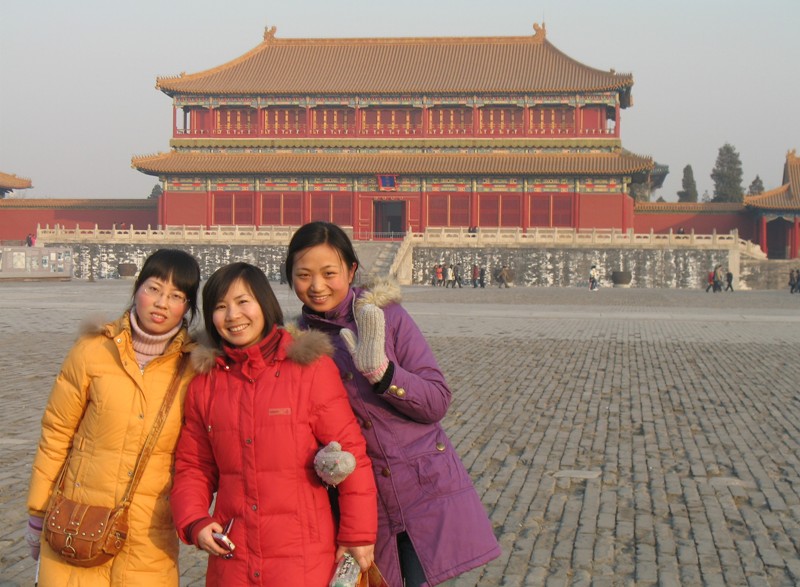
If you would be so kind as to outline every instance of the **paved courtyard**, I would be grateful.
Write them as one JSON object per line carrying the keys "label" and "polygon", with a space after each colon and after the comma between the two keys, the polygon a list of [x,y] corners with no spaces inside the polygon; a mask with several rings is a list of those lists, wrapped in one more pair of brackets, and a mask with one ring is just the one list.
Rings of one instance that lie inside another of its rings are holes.
{"label": "paved courtyard", "polygon": [[[800,576],[800,297],[781,290],[716,294],[683,290],[540,288],[489,289],[404,288],[405,304],[429,339],[455,394],[445,425],[474,480],[503,548],[501,559],[448,583],[448,587],[563,585],[798,585]],[[0,537],[0,587],[31,585],[35,569],[24,540],[26,490],[42,412],[52,381],[84,317],[97,312],[115,317],[130,299],[131,281],[75,282],[60,283],[0,283],[0,519],[5,532]],[[184,586],[203,586],[205,556],[185,547],[180,560]],[[288,315],[297,314],[298,304],[288,288],[274,285]]]}

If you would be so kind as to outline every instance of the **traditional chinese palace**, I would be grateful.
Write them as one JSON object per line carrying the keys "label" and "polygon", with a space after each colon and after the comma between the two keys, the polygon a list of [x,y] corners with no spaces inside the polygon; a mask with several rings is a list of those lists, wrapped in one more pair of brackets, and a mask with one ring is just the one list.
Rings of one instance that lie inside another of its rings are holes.
{"label": "traditional chinese palace", "polygon": [[160,225],[298,225],[311,220],[325,220],[353,227],[354,235],[390,235],[436,227],[558,227],[633,228],[634,201],[630,194],[632,184],[649,182],[654,160],[623,150],[620,137],[622,111],[632,105],[633,76],[589,67],[565,55],[547,40],[544,26],[534,25],[533,35],[515,37],[309,39],[281,39],[269,28],[261,44],[233,61],[199,73],[157,79],[157,87],[173,99],[174,121],[169,153],[133,158],[134,168],[159,178],[164,188],[159,209]]}
{"label": "traditional chinese palace", "polygon": [[262,42],[246,54],[207,71],[157,79],[157,87],[174,101],[169,152],[132,158],[132,167],[157,178],[163,191],[159,198],[90,200],[16,199],[12,192],[32,187],[30,180],[0,173],[0,242],[14,242],[40,226],[112,228],[122,226],[151,227],[298,226],[310,220],[327,220],[352,228],[355,239],[389,238],[444,227],[515,228],[526,232],[537,228],[610,229],[640,233],[694,232],[700,234],[737,232],[739,238],[753,241],[772,259],[795,259],[800,251],[800,160],[793,149],[787,153],[781,186],[737,203],[677,203],[638,201],[634,194],[652,194],[661,184],[669,169],[621,147],[621,112],[632,105],[633,75],[592,68],[562,53],[548,41],[545,28],[535,24],[531,35],[502,37],[283,39],[267,28]]}

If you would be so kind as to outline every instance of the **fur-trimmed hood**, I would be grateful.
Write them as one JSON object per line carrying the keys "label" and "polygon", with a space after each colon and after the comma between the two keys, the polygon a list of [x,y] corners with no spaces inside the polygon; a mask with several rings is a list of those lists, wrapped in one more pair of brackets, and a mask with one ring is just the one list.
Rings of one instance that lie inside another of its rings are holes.
{"label": "fur-trimmed hood", "polygon": [[[301,330],[294,324],[289,324],[283,327],[279,327],[290,335],[292,340],[286,347],[286,358],[302,365],[308,365],[322,356],[332,356],[334,351],[333,345],[326,333],[310,330]],[[223,351],[214,345],[207,334],[204,332],[198,335],[196,348],[191,351],[191,363],[197,373],[207,373],[211,371],[219,358],[223,356]]]}
{"label": "fur-trimmed hood", "polygon": [[357,292],[356,299],[353,305],[357,306],[368,303],[383,308],[393,303],[400,303],[402,300],[402,294],[401,289],[396,280],[386,277],[376,277],[365,282],[356,288]]}

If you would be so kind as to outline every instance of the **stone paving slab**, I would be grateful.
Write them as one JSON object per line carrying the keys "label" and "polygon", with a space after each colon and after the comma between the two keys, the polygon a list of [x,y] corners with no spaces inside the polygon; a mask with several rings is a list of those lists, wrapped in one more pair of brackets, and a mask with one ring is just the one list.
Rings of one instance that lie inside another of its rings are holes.
{"label": "stone paving slab", "polygon": [[[403,288],[405,304],[429,339],[455,394],[445,425],[474,480],[504,550],[500,559],[449,582],[447,587],[555,585],[800,585],[800,295],[771,291],[706,294],[702,290],[602,289],[595,293],[577,288],[446,289],[419,286]],[[43,408],[56,373],[84,317],[95,312],[115,317],[130,299],[131,281],[64,283],[0,283],[0,518],[6,531],[0,538],[0,587],[31,585],[34,571],[24,540],[26,490]],[[204,585],[205,555],[184,547],[181,552],[182,585]],[[300,306],[286,286],[274,286],[288,316],[296,314]]]}

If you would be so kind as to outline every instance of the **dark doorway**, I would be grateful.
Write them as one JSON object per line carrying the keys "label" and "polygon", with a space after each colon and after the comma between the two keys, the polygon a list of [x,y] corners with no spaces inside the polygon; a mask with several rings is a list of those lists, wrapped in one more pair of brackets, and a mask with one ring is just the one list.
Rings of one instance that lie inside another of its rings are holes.
{"label": "dark doorway", "polygon": [[392,239],[397,238],[403,238],[405,234],[405,202],[401,201],[374,201],[374,224],[375,238],[379,239],[384,238]]}
{"label": "dark doorway", "polygon": [[767,250],[769,259],[788,259],[789,246],[791,235],[792,224],[782,218],[777,218],[767,223]]}

